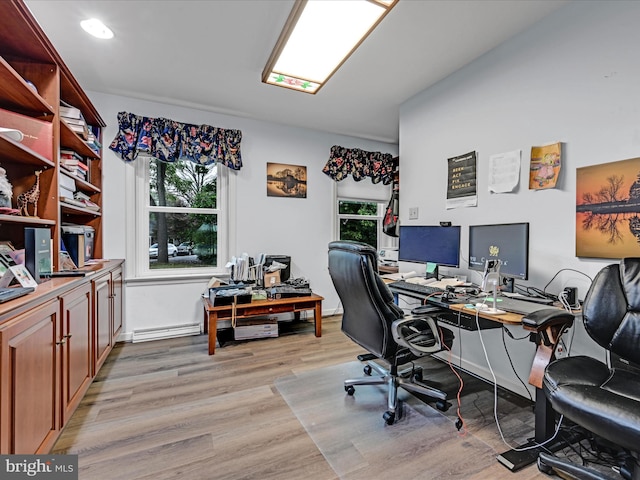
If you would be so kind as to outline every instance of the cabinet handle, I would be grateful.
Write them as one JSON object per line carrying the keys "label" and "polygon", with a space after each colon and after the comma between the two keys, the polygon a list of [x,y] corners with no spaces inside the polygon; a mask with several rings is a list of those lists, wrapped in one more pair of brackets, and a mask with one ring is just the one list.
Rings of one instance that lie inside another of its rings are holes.
{"label": "cabinet handle", "polygon": [[69,339],[72,337],[72,334],[68,334],[63,337]]}
{"label": "cabinet handle", "polygon": [[60,341],[55,343],[57,344],[55,345],[62,345],[66,343],[66,338],[64,338]]}

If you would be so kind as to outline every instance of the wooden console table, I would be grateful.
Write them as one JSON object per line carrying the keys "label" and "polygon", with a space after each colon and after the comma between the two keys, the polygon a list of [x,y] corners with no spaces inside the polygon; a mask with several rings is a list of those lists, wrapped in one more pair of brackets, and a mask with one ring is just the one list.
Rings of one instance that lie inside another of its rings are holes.
{"label": "wooden console table", "polygon": [[203,297],[204,313],[204,330],[208,335],[208,343],[209,355],[213,355],[215,350],[217,331],[217,323],[218,319],[231,319],[234,315],[235,308],[235,318],[245,318],[266,315],[293,312],[295,313],[308,310],[314,310],[315,337],[321,337],[321,318],[322,308],[321,308],[323,297],[313,294],[310,296],[292,297],[288,298],[260,300],[255,300],[249,303],[241,304],[216,306],[212,305],[208,298]]}

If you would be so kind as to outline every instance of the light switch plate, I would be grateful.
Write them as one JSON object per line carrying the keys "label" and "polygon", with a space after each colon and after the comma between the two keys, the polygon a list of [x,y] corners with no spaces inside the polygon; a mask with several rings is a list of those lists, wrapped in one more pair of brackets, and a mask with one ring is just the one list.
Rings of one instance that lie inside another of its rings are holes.
{"label": "light switch plate", "polygon": [[411,220],[415,220],[419,218],[419,212],[418,207],[413,207],[409,208],[409,219]]}

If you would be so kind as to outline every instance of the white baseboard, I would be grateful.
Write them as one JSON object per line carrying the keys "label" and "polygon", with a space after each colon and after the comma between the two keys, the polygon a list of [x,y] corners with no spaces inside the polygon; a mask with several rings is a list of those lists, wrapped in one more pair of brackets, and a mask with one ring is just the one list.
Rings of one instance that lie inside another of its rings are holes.
{"label": "white baseboard", "polygon": [[199,335],[201,332],[201,323],[190,324],[142,329],[134,330],[131,336],[131,342],[135,343],[177,337],[193,335]]}

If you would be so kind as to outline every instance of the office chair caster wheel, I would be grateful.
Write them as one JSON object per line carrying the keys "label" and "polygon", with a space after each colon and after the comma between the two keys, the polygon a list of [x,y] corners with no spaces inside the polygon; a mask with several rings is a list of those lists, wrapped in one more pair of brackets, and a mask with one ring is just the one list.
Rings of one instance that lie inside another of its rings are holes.
{"label": "office chair caster wheel", "polygon": [[349,396],[353,396],[355,392],[355,390],[354,386],[350,385],[349,386],[345,386],[345,391]]}
{"label": "office chair caster wheel", "polygon": [[537,466],[539,471],[545,474],[550,475],[554,472],[553,468],[545,463],[543,461],[540,457],[538,457],[537,462]]}
{"label": "office chair caster wheel", "polygon": [[449,408],[449,403],[443,400],[438,400],[435,405],[437,409],[443,412],[446,412]]}
{"label": "office chair caster wheel", "polygon": [[395,419],[395,413],[388,411],[383,414],[383,418],[385,422],[387,425],[391,425],[394,423]]}
{"label": "office chair caster wheel", "polygon": [[363,369],[365,375],[370,376],[372,372],[372,367],[369,365],[365,365]]}

